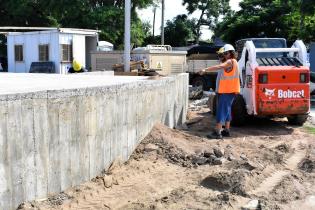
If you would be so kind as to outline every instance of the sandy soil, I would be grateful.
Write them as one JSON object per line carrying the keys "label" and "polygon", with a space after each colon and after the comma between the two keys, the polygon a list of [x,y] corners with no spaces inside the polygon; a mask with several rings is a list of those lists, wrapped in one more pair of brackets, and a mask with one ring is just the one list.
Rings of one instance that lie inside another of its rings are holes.
{"label": "sandy soil", "polygon": [[315,135],[308,133],[305,128],[289,126],[284,120],[273,120],[259,119],[253,120],[246,126],[232,129],[232,137],[221,140],[208,140],[205,136],[214,127],[214,119],[206,107],[196,109],[188,113],[187,127],[172,129],[157,124],[152,131],[142,142],[127,163],[115,162],[106,173],[88,182],[42,201],[34,201],[29,203],[21,204],[20,209],[172,209],[239,209],[254,200],[258,200],[258,205],[256,209],[315,209],[315,140]]}

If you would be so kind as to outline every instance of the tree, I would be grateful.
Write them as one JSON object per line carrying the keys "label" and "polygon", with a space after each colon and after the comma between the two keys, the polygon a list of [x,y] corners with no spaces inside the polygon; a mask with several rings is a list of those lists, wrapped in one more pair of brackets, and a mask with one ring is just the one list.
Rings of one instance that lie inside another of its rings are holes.
{"label": "tree", "polygon": [[231,12],[229,4],[229,0],[183,0],[183,5],[187,7],[186,8],[189,14],[191,14],[195,12],[196,11],[201,11],[201,13],[199,18],[197,22],[197,31],[196,42],[199,43],[199,39],[201,35],[200,30],[201,32],[201,26],[206,26],[210,28],[211,29],[217,24],[218,20],[221,15],[227,15]]}
{"label": "tree", "polygon": [[1,2],[0,7],[0,25],[3,26],[41,26],[56,26],[58,25],[55,19],[49,15],[46,11],[48,11],[47,6],[45,1],[41,0],[37,1],[27,0],[6,0]]}
{"label": "tree", "polygon": [[195,19],[188,19],[187,15],[178,15],[171,21],[167,21],[165,29],[165,43],[170,45],[173,46],[185,46],[189,40],[196,38],[197,34],[196,24],[197,20]]}
{"label": "tree", "polygon": [[298,10],[300,18],[300,22],[299,27],[300,25],[299,35],[300,37],[304,37],[306,35],[305,32],[306,23],[307,25],[309,23],[307,19],[308,17],[313,16],[314,18],[315,8],[315,4],[314,0],[297,0],[293,1],[291,0],[290,2],[293,8],[298,8]]}
{"label": "tree", "polygon": [[[101,31],[100,38],[111,42],[116,46],[122,46],[124,34],[124,0],[35,0],[6,0],[0,3],[0,26],[46,26],[80,28],[86,28],[97,29]],[[149,6],[154,3],[155,0],[132,0],[132,15],[131,32],[132,42],[137,45],[141,45],[146,35],[143,29],[143,25],[136,12],[136,8],[144,8]]]}
{"label": "tree", "polygon": [[232,43],[239,39],[253,37],[282,37],[287,38],[288,42],[291,43],[297,39],[301,39],[308,42],[315,38],[315,24],[314,8],[315,2],[311,0],[243,0],[240,4],[241,10],[224,18],[214,29],[215,36],[221,37],[224,41]]}

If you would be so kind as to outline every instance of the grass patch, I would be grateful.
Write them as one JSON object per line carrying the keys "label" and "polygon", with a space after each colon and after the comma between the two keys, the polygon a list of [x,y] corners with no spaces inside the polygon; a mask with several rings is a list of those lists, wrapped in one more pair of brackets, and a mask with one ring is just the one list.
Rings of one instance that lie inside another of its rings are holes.
{"label": "grass patch", "polygon": [[313,134],[315,135],[315,127],[308,126],[304,126],[304,130],[308,133]]}

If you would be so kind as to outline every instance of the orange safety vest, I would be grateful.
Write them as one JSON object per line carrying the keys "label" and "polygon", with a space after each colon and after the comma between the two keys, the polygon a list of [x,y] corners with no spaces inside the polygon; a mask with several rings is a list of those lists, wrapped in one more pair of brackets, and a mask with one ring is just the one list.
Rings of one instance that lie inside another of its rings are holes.
{"label": "orange safety vest", "polygon": [[231,59],[233,66],[231,71],[224,69],[223,74],[222,73],[219,82],[219,86],[218,93],[240,93],[240,80],[239,75],[238,64],[236,60],[235,59]]}

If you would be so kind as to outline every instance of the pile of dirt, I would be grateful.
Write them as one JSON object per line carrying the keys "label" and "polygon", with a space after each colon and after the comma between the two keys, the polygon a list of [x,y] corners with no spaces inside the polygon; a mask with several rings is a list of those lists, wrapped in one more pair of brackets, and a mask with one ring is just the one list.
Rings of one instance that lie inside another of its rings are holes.
{"label": "pile of dirt", "polygon": [[[138,147],[135,152],[132,156],[132,158],[137,160],[141,158],[152,158],[152,154],[157,156],[154,158],[167,159],[170,163],[189,168],[194,167],[205,165],[221,165],[226,162],[233,161],[236,159],[233,155],[233,150],[231,145],[227,145],[223,148],[225,146],[219,144],[211,143],[207,140],[177,130],[171,129],[163,125],[158,124],[153,128],[151,132],[142,142]],[[246,163],[243,163],[245,168]],[[248,165],[249,168],[253,166]]]}
{"label": "pile of dirt", "polygon": [[227,163],[227,168],[232,169],[241,169],[249,171],[252,171],[256,169],[258,170],[262,170],[263,168],[263,166],[258,163],[252,161],[246,160],[232,160],[231,162]]}
{"label": "pile of dirt", "polygon": [[205,178],[200,184],[204,187],[214,190],[222,192],[228,192],[242,196],[247,196],[246,190],[246,180],[249,174],[247,170],[244,170],[240,169],[242,170],[225,171],[221,171],[217,173],[215,173]]}
{"label": "pile of dirt", "polygon": [[48,206],[49,205],[55,206],[62,205],[65,201],[70,200],[74,198],[63,192],[61,193],[56,195],[48,198],[46,202],[47,202]]}
{"label": "pile of dirt", "polygon": [[69,202],[73,199],[73,197],[64,192],[59,193],[59,194],[49,197],[41,203],[34,201],[27,203],[21,203],[17,209],[21,210],[32,209],[34,210],[41,209],[40,206],[42,205],[54,207],[58,208],[57,207],[64,204],[64,203]]}
{"label": "pile of dirt", "polygon": [[291,151],[291,149],[290,145],[284,143],[282,144],[281,144],[275,147],[275,149],[283,153],[287,153]]}
{"label": "pile of dirt", "polygon": [[202,86],[199,86],[195,87],[189,87],[189,99],[192,100],[201,99],[203,96],[203,90]]}
{"label": "pile of dirt", "polygon": [[307,158],[306,158],[302,161],[299,163],[299,169],[305,172],[310,173],[315,172],[315,161],[314,159],[310,159],[309,157]]}
{"label": "pile of dirt", "polygon": [[261,152],[263,156],[263,160],[269,163],[276,164],[280,164],[284,163],[284,157],[285,157],[284,153],[283,153],[279,151],[277,150],[279,149],[273,150],[275,149],[270,149],[266,148],[266,149],[259,151]]}
{"label": "pile of dirt", "polygon": [[280,183],[274,187],[274,188],[267,196],[269,202],[288,203],[292,201],[298,200],[304,197],[305,197],[305,193],[304,186],[300,183],[303,181],[297,177],[299,176],[293,175],[289,175],[284,177]]}

